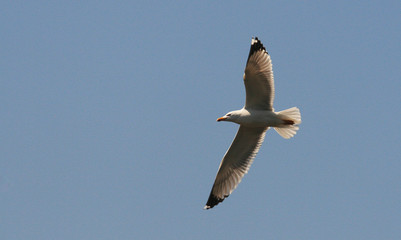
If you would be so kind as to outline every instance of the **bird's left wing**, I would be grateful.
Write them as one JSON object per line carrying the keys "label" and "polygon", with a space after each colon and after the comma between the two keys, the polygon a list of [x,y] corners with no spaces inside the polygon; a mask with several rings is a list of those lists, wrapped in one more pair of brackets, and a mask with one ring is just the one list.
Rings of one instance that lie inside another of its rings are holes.
{"label": "bird's left wing", "polygon": [[244,82],[246,90],[246,97],[245,108],[250,109],[270,110],[271,112],[273,109],[273,102],[275,93],[273,73],[271,59],[268,53],[263,45],[257,37],[252,39],[251,46],[247,62],[245,69],[244,78]]}
{"label": "bird's left wing", "polygon": [[222,160],[213,186],[208,200],[204,208],[208,209],[213,207],[228,197],[241,181],[243,177],[248,171],[264,139],[267,128],[265,127],[257,127],[253,128],[242,126],[240,126],[235,138]]}

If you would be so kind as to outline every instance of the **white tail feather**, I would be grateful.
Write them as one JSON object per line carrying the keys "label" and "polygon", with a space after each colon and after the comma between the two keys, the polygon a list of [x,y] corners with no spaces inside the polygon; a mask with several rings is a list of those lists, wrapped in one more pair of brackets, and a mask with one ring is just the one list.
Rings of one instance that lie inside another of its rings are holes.
{"label": "white tail feather", "polygon": [[278,134],[282,136],[283,138],[288,139],[294,136],[299,128],[298,126],[301,122],[301,115],[299,110],[297,107],[293,107],[279,112],[277,112],[279,118],[283,120],[292,121],[295,123],[293,124],[287,125],[283,125],[279,127],[274,127],[274,128]]}

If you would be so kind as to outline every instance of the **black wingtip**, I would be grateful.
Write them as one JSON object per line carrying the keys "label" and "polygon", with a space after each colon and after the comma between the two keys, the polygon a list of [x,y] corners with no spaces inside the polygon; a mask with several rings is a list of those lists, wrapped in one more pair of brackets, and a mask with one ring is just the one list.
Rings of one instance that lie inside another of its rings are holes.
{"label": "black wingtip", "polygon": [[223,197],[225,198],[220,198],[216,196],[211,193],[207,202],[204,208],[206,210],[210,209],[217,205],[221,202],[223,202],[226,197],[228,197],[228,195],[226,196]]}
{"label": "black wingtip", "polygon": [[249,61],[249,57],[253,54],[258,51],[265,51],[268,55],[268,53],[265,48],[261,42],[258,38],[259,37],[252,37],[250,52],[249,51],[248,59]]}

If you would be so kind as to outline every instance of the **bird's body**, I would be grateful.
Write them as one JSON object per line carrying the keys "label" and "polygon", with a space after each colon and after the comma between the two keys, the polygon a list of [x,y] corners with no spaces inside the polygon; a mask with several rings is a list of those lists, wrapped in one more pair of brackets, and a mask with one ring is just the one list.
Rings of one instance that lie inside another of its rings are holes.
{"label": "bird's body", "polygon": [[280,118],[278,114],[272,111],[268,110],[248,109],[244,108],[242,109],[230,112],[234,117],[232,117],[232,120],[224,120],[226,121],[230,121],[244,126],[251,127],[281,127],[289,124],[287,124],[281,119]]}
{"label": "bird's body", "polygon": [[267,130],[272,127],[284,138],[288,139],[294,136],[299,128],[297,125],[301,123],[301,116],[298,108],[294,107],[280,112],[274,112],[273,103],[275,93],[272,66],[270,57],[263,45],[257,38],[252,38],[251,47],[245,70],[244,78],[244,82],[246,90],[246,97],[245,106],[239,110],[229,112],[224,116],[216,120],[219,121],[229,121],[241,125],[233,142],[221,161],[217,175],[208,200],[206,204],[205,209],[211,208],[221,202],[232,193],[249,169],[264,139]]}

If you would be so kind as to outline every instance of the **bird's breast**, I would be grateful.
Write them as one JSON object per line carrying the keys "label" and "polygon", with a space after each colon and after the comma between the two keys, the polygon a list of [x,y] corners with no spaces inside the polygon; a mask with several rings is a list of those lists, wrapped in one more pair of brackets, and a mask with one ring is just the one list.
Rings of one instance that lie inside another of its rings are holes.
{"label": "bird's breast", "polygon": [[271,111],[255,110],[253,111],[248,111],[248,113],[243,115],[238,119],[238,123],[245,126],[252,127],[271,127],[278,126],[283,123],[282,122],[277,116],[277,114]]}

